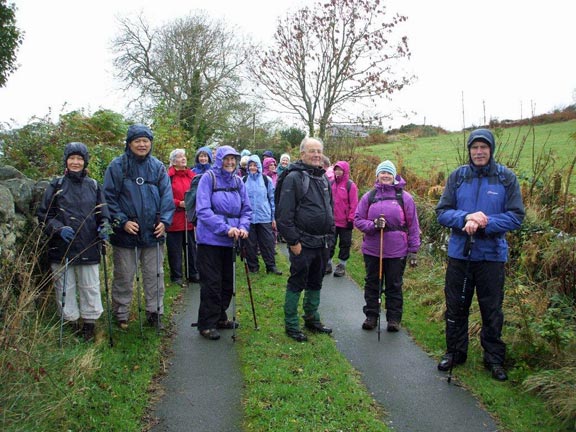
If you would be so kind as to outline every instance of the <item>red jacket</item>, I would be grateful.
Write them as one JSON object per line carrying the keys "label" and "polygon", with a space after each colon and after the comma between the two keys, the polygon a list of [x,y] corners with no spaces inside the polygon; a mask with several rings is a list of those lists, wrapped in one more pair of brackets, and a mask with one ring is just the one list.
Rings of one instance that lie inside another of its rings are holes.
{"label": "red jacket", "polygon": [[[195,175],[196,174],[189,169],[177,170],[172,165],[168,170],[168,174],[170,179],[173,193],[173,197],[176,210],[173,217],[172,225],[168,228],[167,232],[185,231],[186,227],[186,216],[184,208],[180,206],[180,202],[185,200],[184,199],[185,192],[189,190],[192,180]],[[188,230],[194,230],[192,223],[188,223]]]}

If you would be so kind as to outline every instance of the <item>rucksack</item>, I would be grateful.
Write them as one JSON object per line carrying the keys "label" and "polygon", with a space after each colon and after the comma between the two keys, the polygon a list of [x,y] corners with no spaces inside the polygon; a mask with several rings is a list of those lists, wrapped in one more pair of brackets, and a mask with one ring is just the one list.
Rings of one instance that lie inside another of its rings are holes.
{"label": "rucksack", "polygon": [[[377,189],[375,188],[371,190],[371,191],[368,197],[369,204],[371,205],[377,202],[387,200],[396,200],[399,204],[405,216],[405,211],[403,197],[403,189],[395,189],[395,197],[380,197],[376,198]],[[386,223],[385,231],[398,231],[398,230],[407,232],[408,230],[407,226],[404,222],[404,224],[400,226],[393,226]]]}
{"label": "rucksack", "polygon": [[[497,163],[497,175],[500,182],[504,187],[508,187],[512,182],[512,175],[511,171],[507,170],[503,165]],[[463,165],[458,168],[458,178],[456,184],[456,190],[466,181],[472,178],[472,171],[469,165]]]}
{"label": "rucksack", "polygon": [[276,208],[278,208],[278,204],[280,199],[281,191],[283,183],[288,174],[294,171],[298,171],[302,173],[301,174],[303,184],[301,196],[296,200],[299,201],[306,194],[309,188],[310,180],[310,174],[306,170],[299,168],[295,167],[291,164],[284,170],[278,178],[276,183],[276,187],[274,193],[274,200]]}
{"label": "rucksack", "polygon": [[185,194],[185,209],[187,213],[187,220],[195,225],[197,224],[196,201],[197,191],[200,179],[204,174],[209,174],[211,178],[212,182],[212,192],[226,192],[235,191],[239,193],[239,187],[232,188],[228,187],[224,188],[216,188],[216,179],[215,175],[213,171],[208,171],[203,174],[199,174],[195,175],[191,182],[190,188]]}
{"label": "rucksack", "polygon": [[[262,174],[262,176],[264,180],[264,182],[266,189],[268,189],[268,185],[270,181],[270,178],[266,175]],[[246,183],[248,179],[248,176],[246,175],[242,177],[243,182]]]}

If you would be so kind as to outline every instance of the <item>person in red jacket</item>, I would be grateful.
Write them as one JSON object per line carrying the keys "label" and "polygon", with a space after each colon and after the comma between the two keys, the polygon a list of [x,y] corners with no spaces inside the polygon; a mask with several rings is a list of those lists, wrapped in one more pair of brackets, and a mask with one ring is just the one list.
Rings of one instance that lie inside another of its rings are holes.
{"label": "person in red jacket", "polygon": [[332,259],[335,253],[336,244],[339,242],[339,252],[338,254],[339,262],[334,271],[334,277],[341,277],[345,275],[346,263],[350,255],[350,250],[352,243],[352,235],[354,218],[358,201],[358,190],[357,186],[350,178],[350,168],[348,162],[344,161],[339,161],[333,165],[334,178],[331,182],[332,194],[334,202],[334,217],[336,229],[330,252],[326,273],[332,273]]}
{"label": "person in red jacket", "polygon": [[[170,163],[168,174],[171,181],[174,203],[176,207],[172,224],[167,231],[167,247],[171,281],[181,285],[184,277],[189,282],[199,283],[199,275],[196,266],[196,246],[194,238],[194,228],[193,224],[187,221],[185,207],[184,195],[190,188],[191,183],[196,173],[187,168],[187,161],[184,149],[176,149],[171,152],[169,157]],[[184,261],[187,266],[187,271],[183,269],[183,256],[185,257]]]}

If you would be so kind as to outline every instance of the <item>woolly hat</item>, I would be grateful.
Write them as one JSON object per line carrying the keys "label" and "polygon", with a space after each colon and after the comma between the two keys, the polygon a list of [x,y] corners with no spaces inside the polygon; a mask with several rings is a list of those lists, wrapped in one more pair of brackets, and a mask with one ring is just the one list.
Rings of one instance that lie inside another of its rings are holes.
{"label": "woolly hat", "polygon": [[263,153],[263,157],[269,157],[273,158],[273,152],[270,150],[265,150]]}
{"label": "woolly hat", "polygon": [[250,155],[243,155],[245,156],[241,156],[240,163],[241,167],[247,167],[250,157]]}
{"label": "woolly hat", "polygon": [[251,154],[251,152],[247,149],[243,149],[240,154],[241,157],[248,156],[252,155]]}
{"label": "woolly hat", "polygon": [[282,161],[285,157],[290,163],[291,159],[291,158],[289,154],[287,153],[283,153],[280,158],[280,161]]}
{"label": "woolly hat", "polygon": [[148,127],[144,125],[140,124],[135,124],[130,126],[127,132],[126,144],[130,144],[133,141],[138,138],[145,137],[152,141],[153,141],[153,135],[152,130]]}
{"label": "woolly hat", "polygon": [[388,160],[381,162],[378,166],[376,170],[376,176],[377,176],[382,172],[387,172],[391,174],[395,179],[397,174],[397,173],[395,165],[389,160]]}

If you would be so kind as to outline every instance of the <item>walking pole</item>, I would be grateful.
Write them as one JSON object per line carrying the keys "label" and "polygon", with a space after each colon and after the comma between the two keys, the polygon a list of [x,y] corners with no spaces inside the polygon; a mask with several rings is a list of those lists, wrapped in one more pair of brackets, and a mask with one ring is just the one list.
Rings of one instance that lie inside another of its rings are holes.
{"label": "walking pole", "polygon": [[184,210],[185,218],[185,258],[184,262],[186,267],[185,275],[186,279],[186,286],[188,289],[189,285],[190,278],[189,269],[189,252],[188,231],[188,227],[187,212],[188,211]]}
{"label": "walking pole", "polygon": [[156,243],[157,266],[156,281],[156,293],[157,305],[156,310],[157,326],[157,334],[161,333],[160,332],[160,324],[161,320],[160,315],[160,265],[161,267],[160,258],[160,244],[159,239]]}
{"label": "walking pole", "polygon": [[109,343],[110,347],[113,347],[112,325],[111,318],[111,312],[109,294],[108,277],[107,266],[106,247],[106,243],[102,240],[101,247],[103,262],[104,279],[105,289],[105,296],[107,312],[107,316],[109,337]]}
{"label": "walking pole", "polygon": [[139,273],[138,274],[139,267],[138,250],[138,246],[135,246],[134,250],[135,252],[136,277],[137,298],[138,312],[138,316],[140,331],[142,337],[144,336],[143,331],[142,319],[141,314],[141,287]]}
{"label": "walking pole", "polygon": [[233,264],[232,266],[233,280],[232,303],[232,315],[233,313],[232,323],[233,331],[232,338],[235,343],[236,339],[236,262],[237,244],[237,240],[234,240],[234,243],[232,251]]}
{"label": "walking pole", "polygon": [[66,294],[67,280],[67,276],[68,266],[69,262],[68,257],[65,257],[65,265],[64,270],[63,283],[61,301],[61,311],[60,326],[59,343],[59,347],[62,348],[63,344],[63,336],[64,316],[65,300]]}
{"label": "walking pole", "polygon": [[379,306],[378,315],[378,328],[377,332],[378,336],[378,341],[380,341],[381,333],[381,307],[382,303],[383,281],[383,234],[384,230],[380,228],[380,233],[379,256],[379,287],[378,308]]}
{"label": "walking pole", "polygon": [[[463,281],[462,290],[460,300],[460,309],[462,313],[466,299],[467,284],[469,273],[471,257],[471,251],[474,244],[475,240],[473,235],[469,235],[465,247],[464,254],[467,258],[465,273]],[[448,384],[451,384],[453,368],[455,360],[456,352],[455,347],[452,353],[452,358],[447,379]]]}
{"label": "walking pole", "polygon": [[254,301],[253,296],[251,282],[249,274],[249,270],[247,261],[246,250],[245,246],[241,245],[244,243],[239,243],[241,244],[240,249],[241,257],[244,263],[244,267],[246,276],[250,299],[253,317],[254,325],[255,330],[259,330],[257,323]]}

